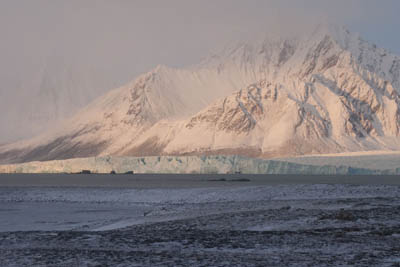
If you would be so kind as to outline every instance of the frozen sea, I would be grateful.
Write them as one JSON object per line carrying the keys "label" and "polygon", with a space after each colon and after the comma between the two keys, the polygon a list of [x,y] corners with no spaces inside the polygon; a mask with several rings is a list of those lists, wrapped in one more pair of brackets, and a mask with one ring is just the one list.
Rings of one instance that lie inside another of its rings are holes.
{"label": "frozen sea", "polygon": [[1,174],[0,179],[0,266],[242,266],[331,266],[346,265],[373,266],[400,266],[400,176],[309,176],[275,175],[188,175],[156,174],[136,175]]}

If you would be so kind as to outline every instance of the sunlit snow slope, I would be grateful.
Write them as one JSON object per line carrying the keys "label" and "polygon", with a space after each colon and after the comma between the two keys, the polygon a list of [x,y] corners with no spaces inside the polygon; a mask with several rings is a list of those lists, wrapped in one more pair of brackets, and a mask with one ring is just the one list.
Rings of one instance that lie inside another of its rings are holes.
{"label": "sunlit snow slope", "polygon": [[136,79],[128,85],[113,90],[96,100],[58,128],[32,139],[0,147],[0,162],[5,163],[111,155],[129,156],[174,155],[235,154],[259,157],[284,157],[297,155],[374,150],[398,150],[400,146],[399,130],[400,122],[400,57],[365,41],[341,27],[329,26],[319,26],[309,34],[294,38],[267,38],[262,41],[246,42],[233,45],[220,53],[207,58],[198,65],[185,69],[176,69],[160,66]]}

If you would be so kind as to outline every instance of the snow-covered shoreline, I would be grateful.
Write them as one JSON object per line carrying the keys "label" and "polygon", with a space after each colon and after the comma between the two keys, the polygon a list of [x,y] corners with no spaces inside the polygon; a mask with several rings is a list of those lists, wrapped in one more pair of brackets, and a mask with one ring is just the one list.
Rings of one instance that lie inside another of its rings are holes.
{"label": "snow-covered shoreline", "polygon": [[[356,184],[283,184],[252,186],[242,183],[238,186],[211,187],[210,183],[201,188],[182,188],[176,183],[173,188],[152,188],[48,187],[35,186],[23,187],[0,187],[0,266],[79,266],[105,265],[116,266],[155,266],[154,261],[167,266],[187,266],[181,262],[191,262],[193,266],[224,266],[225,262],[234,262],[233,266],[290,266],[301,261],[306,266],[323,265],[322,261],[334,265],[357,265],[361,260],[367,266],[391,266],[398,261],[399,224],[400,212],[399,185]],[[364,177],[344,176],[351,179]]]}
{"label": "snow-covered shoreline", "polygon": [[[228,187],[184,188],[149,188],[145,189],[123,188],[78,188],[46,187],[0,187],[0,211],[7,212],[7,219],[0,220],[0,232],[8,231],[51,230],[110,230],[140,224],[174,220],[242,210],[257,210],[261,208],[278,209],[288,204],[305,209],[316,208],[318,201],[336,201],[342,199],[356,199],[397,198],[399,190],[398,185],[303,184],[276,185]],[[342,203],[327,205],[332,209],[344,208]]]}

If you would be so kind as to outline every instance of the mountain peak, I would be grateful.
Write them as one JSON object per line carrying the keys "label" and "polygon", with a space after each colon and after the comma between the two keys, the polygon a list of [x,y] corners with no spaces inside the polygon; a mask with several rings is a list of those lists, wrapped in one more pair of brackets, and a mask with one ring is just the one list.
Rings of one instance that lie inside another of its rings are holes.
{"label": "mountain peak", "polygon": [[352,151],[400,149],[400,61],[398,57],[365,41],[342,26],[321,24],[302,36],[280,37],[274,36],[232,44],[219,53],[211,55],[197,66],[186,69],[175,69],[160,65],[151,71],[140,76],[128,85],[113,91],[93,103],[65,124],[62,129],[23,143],[7,145],[0,148],[0,155],[4,162],[52,159],[81,156],[116,155],[236,154],[267,157]]}

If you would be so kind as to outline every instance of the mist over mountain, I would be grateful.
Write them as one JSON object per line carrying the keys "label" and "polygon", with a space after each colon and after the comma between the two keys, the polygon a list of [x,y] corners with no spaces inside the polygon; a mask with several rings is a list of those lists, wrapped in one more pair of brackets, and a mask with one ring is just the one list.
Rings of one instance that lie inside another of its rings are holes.
{"label": "mist over mountain", "polygon": [[58,125],[63,119],[68,118],[97,97],[114,88],[122,85],[159,64],[180,68],[196,63],[211,50],[219,51],[220,47],[237,39],[249,40],[253,43],[267,32],[286,37],[310,28],[317,21],[324,20],[346,24],[350,29],[361,33],[366,40],[373,40],[377,45],[399,53],[400,38],[395,33],[398,27],[398,1],[392,0],[383,1],[309,0],[289,1],[231,0],[190,2],[182,0],[172,0],[167,3],[154,0],[140,1],[71,0],[67,1],[35,0],[2,0],[0,4],[0,101],[0,125],[7,125],[0,130],[0,144],[34,136]]}
{"label": "mist over mountain", "polygon": [[234,43],[223,50],[208,57],[198,64],[187,68],[178,69],[160,65],[126,85],[111,91],[97,99],[60,126],[32,139],[0,147],[1,162],[18,162],[107,155],[128,156],[171,155],[235,154],[259,157],[276,157],[352,151],[385,150],[395,150],[400,148],[399,130],[400,126],[400,57],[364,40],[357,34],[351,33],[343,27],[322,24],[305,34],[290,37],[270,36],[256,40]]}
{"label": "mist over mountain", "polygon": [[[103,75],[98,74],[102,72],[94,66],[90,66],[57,60],[58,61],[48,61],[30,77],[25,76],[14,86],[20,91],[18,94],[5,96],[0,98],[0,111],[2,115],[0,118],[0,124],[8,126],[4,130],[1,141],[5,142],[9,142],[39,134],[51,127],[55,127],[58,123],[72,115],[100,95],[119,84]],[[2,93],[6,95],[6,90]]]}

